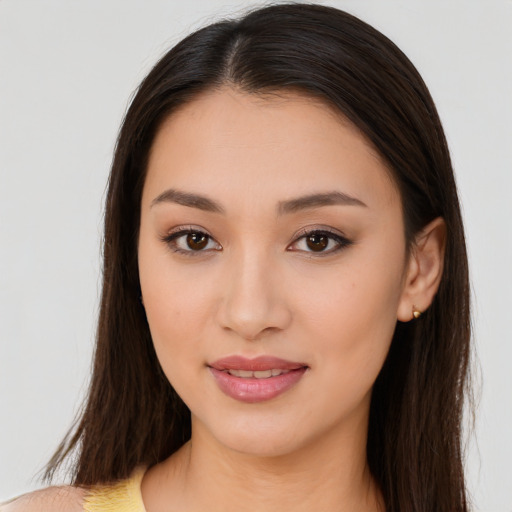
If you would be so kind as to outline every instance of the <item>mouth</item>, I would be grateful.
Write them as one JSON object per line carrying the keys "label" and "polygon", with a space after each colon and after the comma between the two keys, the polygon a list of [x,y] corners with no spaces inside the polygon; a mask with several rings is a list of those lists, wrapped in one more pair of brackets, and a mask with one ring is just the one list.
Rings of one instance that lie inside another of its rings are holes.
{"label": "mouth", "polygon": [[261,356],[252,360],[241,356],[232,356],[215,361],[208,365],[209,369],[221,391],[228,396],[241,402],[252,403],[270,400],[284,393],[294,387],[302,378],[309,367],[303,363],[293,362],[270,356]]}
{"label": "mouth", "polygon": [[[216,370],[225,371],[231,371],[252,372],[257,373],[261,372],[276,371],[284,372],[297,369],[308,366],[304,363],[300,362],[295,362],[267,355],[254,358],[247,358],[243,356],[235,355],[217,360],[208,365]],[[266,378],[272,375],[260,376],[260,378]],[[235,375],[243,377],[245,375]]]}
{"label": "mouth", "polygon": [[273,369],[256,371],[231,369],[229,370],[223,370],[231,375],[236,377],[245,378],[268,379],[269,378],[274,377],[288,373],[293,370]]}

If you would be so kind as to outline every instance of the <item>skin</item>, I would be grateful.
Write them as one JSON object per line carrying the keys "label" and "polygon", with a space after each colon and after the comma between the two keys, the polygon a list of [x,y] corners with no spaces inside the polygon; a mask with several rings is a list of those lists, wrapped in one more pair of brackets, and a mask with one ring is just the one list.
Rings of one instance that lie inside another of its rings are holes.
{"label": "skin", "polygon": [[[371,391],[389,348],[396,321],[411,321],[413,308],[423,311],[430,305],[441,280],[445,240],[444,220],[436,218],[419,233],[407,251],[400,196],[388,169],[368,141],[349,123],[321,103],[298,94],[254,96],[226,87],[197,98],[164,121],[153,143],[142,200],[138,258],[143,301],[158,358],[167,377],[192,411],[192,439],[172,456],[146,472],[140,489],[147,512],[251,511],[286,510],[373,511],[384,510],[383,500],[366,464],[366,442]],[[307,364],[308,369],[297,385],[269,401],[244,404],[222,393],[207,366],[217,359],[236,354],[251,358],[264,354]],[[43,489],[1,505],[4,512],[75,511],[83,509],[84,489],[68,486]],[[283,203],[303,196],[336,191],[356,199],[342,204],[311,204],[306,208],[283,208]],[[206,211],[194,205],[177,204],[171,190],[204,196],[214,201],[224,212]],[[192,251],[184,235],[169,242],[168,238],[178,228],[207,233],[205,249]],[[317,238],[309,245],[303,234],[315,230],[328,230],[343,238]],[[319,252],[319,241],[328,242]]]}
{"label": "skin", "polygon": [[[383,161],[357,129],[321,103],[298,94],[284,93],[277,96],[255,96],[226,87],[200,96],[164,121],[152,145],[142,200],[138,255],[142,295],[155,348],[166,376],[192,412],[192,439],[174,455],[145,474],[141,491],[148,512],[183,510],[264,511],[277,507],[296,510],[382,510],[382,499],[366,465],[366,438],[372,386],[385,360],[397,320],[411,321],[413,304],[421,311],[428,307],[437,289],[442,271],[444,223],[438,218],[420,233],[410,253],[406,250],[400,195]],[[217,359],[236,354],[251,358],[265,354],[307,364],[308,370],[296,385],[274,399],[258,403],[242,403],[221,392],[207,365]],[[362,204],[315,205],[283,213],[278,205],[309,194],[335,191],[351,196]],[[202,195],[218,203],[222,213],[176,203],[166,190]],[[325,252],[311,250],[304,237],[304,230],[329,230],[347,240],[342,244],[330,237]],[[192,250],[185,235],[170,241],[167,237],[180,228],[208,234],[206,248]]]}

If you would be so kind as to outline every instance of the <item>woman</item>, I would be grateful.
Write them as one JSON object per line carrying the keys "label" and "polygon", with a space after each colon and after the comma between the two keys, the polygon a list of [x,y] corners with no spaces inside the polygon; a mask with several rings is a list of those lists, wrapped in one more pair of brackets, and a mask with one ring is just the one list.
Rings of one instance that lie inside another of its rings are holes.
{"label": "woman", "polygon": [[290,4],[261,8],[238,20],[213,24],[190,35],[164,56],[141,84],[121,127],[109,184],[105,218],[104,281],[92,383],[81,419],[48,465],[47,478],[74,452],[72,486],[42,490],[5,505],[5,510],[254,510],[347,510],[464,511],[468,509],[461,456],[461,415],[467,386],[470,330],[467,261],[462,223],[448,149],[436,109],[421,78],[406,57],[383,34],[344,12],[322,6]]}

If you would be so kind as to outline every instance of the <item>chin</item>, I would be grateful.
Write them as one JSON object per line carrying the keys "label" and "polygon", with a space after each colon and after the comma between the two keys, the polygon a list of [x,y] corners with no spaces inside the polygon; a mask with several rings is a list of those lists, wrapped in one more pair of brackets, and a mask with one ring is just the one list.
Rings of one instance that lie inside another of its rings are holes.
{"label": "chin", "polygon": [[267,433],[265,434],[257,434],[249,436],[231,436],[226,440],[219,439],[225,446],[231,450],[251,457],[264,458],[275,458],[289,455],[299,450],[304,445],[297,440],[290,439],[290,435],[278,435],[275,433]]}
{"label": "chin", "polygon": [[[226,448],[235,452],[255,457],[265,457],[269,458],[285,456],[302,449],[313,437],[303,430],[306,425],[300,421],[281,421],[273,415],[269,418],[241,417],[237,418],[232,421],[220,421],[217,417],[211,425],[199,422],[194,426],[203,431],[201,437],[205,435],[221,449]],[[303,427],[297,430],[297,426]],[[228,419],[224,416],[223,420]]]}

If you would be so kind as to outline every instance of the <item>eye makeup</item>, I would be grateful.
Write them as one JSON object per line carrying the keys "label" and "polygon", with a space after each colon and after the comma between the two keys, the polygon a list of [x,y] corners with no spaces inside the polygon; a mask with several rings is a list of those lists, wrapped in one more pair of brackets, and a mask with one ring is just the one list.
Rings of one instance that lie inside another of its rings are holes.
{"label": "eye makeup", "polygon": [[[286,247],[286,251],[308,253],[312,256],[320,257],[334,254],[354,243],[341,233],[325,227],[320,228],[304,228],[294,235],[294,241]],[[204,230],[195,226],[178,226],[169,233],[161,237],[161,241],[174,252],[188,256],[196,256],[214,251],[222,251],[222,246],[210,235]]]}
{"label": "eye makeup", "polygon": [[206,232],[202,229],[194,226],[179,226],[161,238],[162,242],[166,244],[168,248],[177,253],[187,256],[196,256],[206,252],[222,250],[222,246],[217,242]]}
{"label": "eye makeup", "polygon": [[[344,235],[339,232],[326,227],[318,228],[313,228],[310,227],[301,229],[295,236],[295,241],[288,246],[287,250],[292,251],[303,251],[320,257],[330,255],[350,246],[354,243]],[[301,243],[302,247],[298,247]]]}

